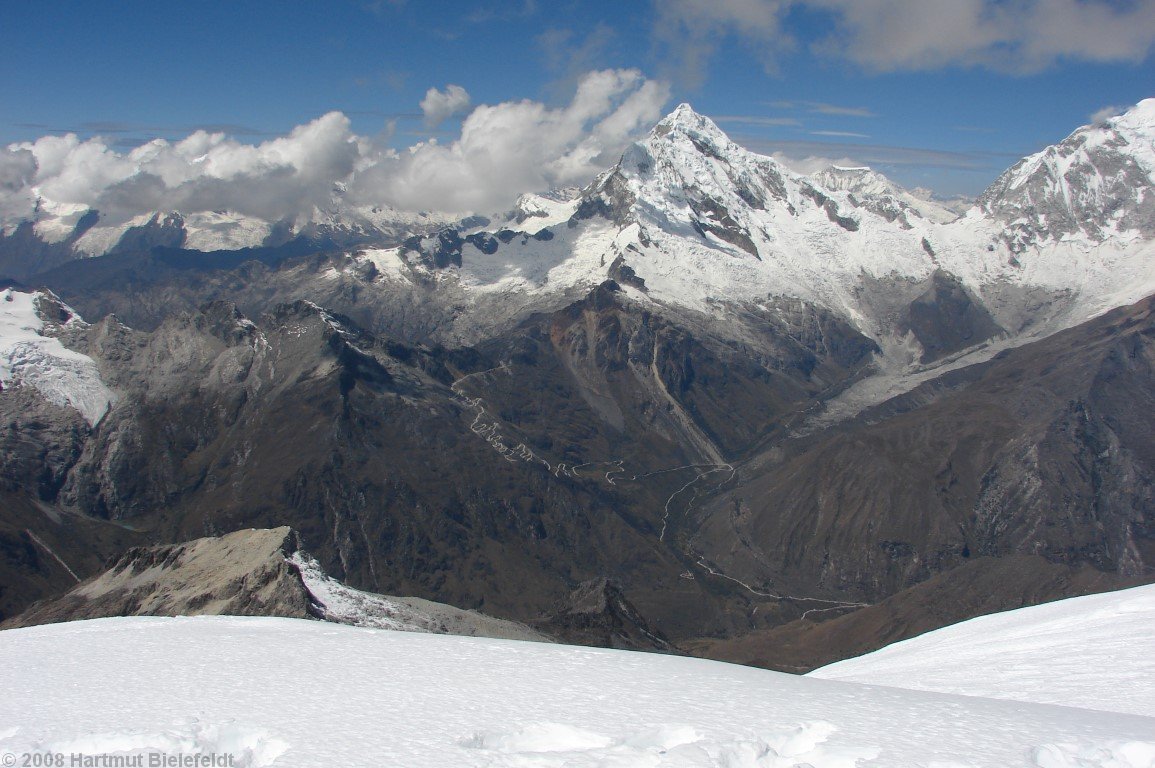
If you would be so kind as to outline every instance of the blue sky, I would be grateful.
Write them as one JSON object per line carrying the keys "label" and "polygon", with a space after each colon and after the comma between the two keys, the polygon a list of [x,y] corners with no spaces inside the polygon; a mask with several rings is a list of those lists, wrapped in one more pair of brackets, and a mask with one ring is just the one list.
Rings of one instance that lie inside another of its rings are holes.
{"label": "blue sky", "polygon": [[[475,107],[524,101],[544,110],[573,107],[575,89],[591,71],[631,71],[606,92],[617,107],[650,82],[644,105],[631,106],[632,131],[684,100],[716,120],[734,139],[760,152],[780,155],[804,169],[808,157],[870,164],[905,185],[930,187],[942,195],[975,195],[1016,159],[1062,138],[1104,108],[1125,106],[1155,95],[1155,0],[660,0],[635,2],[515,0],[506,3],[423,0],[354,0],[159,4],[124,0],[114,3],[9,3],[0,30],[0,146],[73,132],[82,140],[98,139],[105,155],[121,153],[157,136],[175,143],[197,129],[223,133],[239,144],[262,144],[335,110],[347,117],[345,142],[357,137],[399,150],[432,138],[450,148]],[[542,149],[541,164],[566,156],[570,171],[554,170],[543,179],[566,181],[586,165],[574,166],[575,140]],[[407,167],[404,174],[377,181],[400,205],[408,201],[400,185],[424,183],[418,169]],[[612,155],[623,136],[615,132],[585,158],[590,167]],[[458,206],[489,204],[501,195],[478,195],[461,199]],[[605,134],[609,107],[584,125]],[[541,183],[533,173],[514,171],[509,182]],[[413,205],[431,205],[435,191],[413,198]],[[520,110],[532,131],[533,110]]]}

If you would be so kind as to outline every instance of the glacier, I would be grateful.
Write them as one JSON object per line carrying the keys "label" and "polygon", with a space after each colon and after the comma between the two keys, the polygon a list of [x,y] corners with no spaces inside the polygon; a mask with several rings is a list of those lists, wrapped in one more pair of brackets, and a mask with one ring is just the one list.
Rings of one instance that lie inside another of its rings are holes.
{"label": "glacier", "polygon": [[117,400],[117,394],[102,381],[96,362],[90,357],[68,348],[52,334],[60,328],[59,324],[45,322],[40,309],[42,301],[56,302],[69,317],[62,325],[78,328],[86,325],[79,315],[46,292],[27,292],[6,288],[0,292],[0,389],[23,385],[37,389],[49,402],[77,410],[91,426],[95,427]]}

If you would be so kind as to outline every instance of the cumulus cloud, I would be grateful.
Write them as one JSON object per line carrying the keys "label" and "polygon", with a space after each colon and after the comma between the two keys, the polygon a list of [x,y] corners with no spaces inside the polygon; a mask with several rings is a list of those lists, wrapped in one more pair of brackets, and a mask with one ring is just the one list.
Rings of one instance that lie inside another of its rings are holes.
{"label": "cumulus cloud", "polygon": [[420,104],[426,127],[435,128],[451,117],[465,113],[471,104],[471,99],[466,89],[458,85],[450,84],[444,91],[440,91],[435,88],[430,88]]}
{"label": "cumulus cloud", "polygon": [[[79,139],[76,135],[50,136],[0,149],[0,223],[7,225],[33,216],[38,204],[84,206],[98,209],[107,225],[154,210],[192,212],[227,210],[272,221],[312,214],[314,208],[330,209],[337,189],[346,201],[359,205],[388,205],[404,210],[437,210],[453,212],[491,212],[509,206],[521,192],[587,182],[616,161],[628,142],[659,119],[670,94],[667,85],[646,79],[637,70],[610,70],[586,74],[568,105],[554,108],[530,100],[478,106],[464,119],[460,135],[450,143],[426,142],[398,152],[375,140],[353,134],[348,117],[335,111],[260,144],[243,143],[222,133],[199,130],[176,142],[159,138],[124,153],[104,138]],[[427,117],[437,110],[459,110],[469,95],[450,86],[422,104]]]}
{"label": "cumulus cloud", "polygon": [[1065,58],[1096,62],[1141,62],[1155,45],[1155,0],[670,0],[656,0],[655,40],[671,46],[687,70],[699,77],[712,50],[725,38],[732,37],[776,54],[795,45],[788,22],[790,10],[801,9],[825,14],[832,32],[813,46],[816,53],[847,59],[876,72],[931,70],[951,66],[978,67],[1019,74],[1038,72]]}
{"label": "cumulus cloud", "polygon": [[122,221],[149,210],[178,210],[186,212],[227,209],[272,220],[306,211],[315,205],[324,205],[330,196],[333,182],[350,176],[367,148],[367,142],[351,133],[348,118],[335,111],[294,129],[290,134],[255,145],[243,144],[220,133],[197,131],[179,142],[156,139],[125,153],[116,151],[101,137],[81,141],[75,134],[48,137],[8,147],[7,158],[25,152],[34,159],[35,171],[25,189],[36,196],[58,204],[84,205],[98,209],[107,222]]}
{"label": "cumulus cloud", "polygon": [[510,204],[518,192],[584,183],[615,162],[630,140],[659,119],[670,95],[668,85],[645,78],[637,70],[609,70],[589,73],[581,80],[569,105],[553,109],[537,101],[522,101],[478,106],[464,119],[459,138],[451,143],[424,142],[359,174],[349,191],[362,200],[380,199],[402,209],[433,209],[455,211],[493,211]]}
{"label": "cumulus cloud", "polygon": [[35,209],[35,196],[30,189],[36,170],[36,160],[31,151],[23,148],[15,148],[0,154],[0,224],[5,224],[30,217]]}

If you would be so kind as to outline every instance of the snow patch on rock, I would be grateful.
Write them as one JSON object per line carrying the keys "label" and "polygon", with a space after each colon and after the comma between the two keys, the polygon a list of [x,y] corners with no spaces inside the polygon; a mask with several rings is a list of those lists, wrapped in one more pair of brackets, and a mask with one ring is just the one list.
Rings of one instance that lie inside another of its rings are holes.
{"label": "snow patch on rock", "polygon": [[[23,385],[35,388],[50,402],[77,410],[94,427],[117,400],[117,395],[102,382],[94,359],[63,346],[59,339],[49,334],[54,330],[54,325],[44,321],[38,304],[48,295],[40,292],[28,293],[9,288],[0,292],[0,388]],[[83,320],[69,308],[65,309],[71,315],[64,325],[83,325]]]}

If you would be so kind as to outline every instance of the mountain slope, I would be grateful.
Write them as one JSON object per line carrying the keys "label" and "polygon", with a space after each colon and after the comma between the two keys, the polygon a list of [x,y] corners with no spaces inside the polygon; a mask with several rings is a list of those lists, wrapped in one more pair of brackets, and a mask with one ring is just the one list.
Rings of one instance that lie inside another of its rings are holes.
{"label": "mountain slope", "polygon": [[48,292],[25,292],[7,288],[0,292],[0,389],[26,385],[37,390],[50,402],[59,406],[68,406],[78,411],[89,424],[95,426],[118,398],[101,379],[95,363],[90,357],[66,347],[60,340],[60,336],[84,331],[85,323],[72,309]]}
{"label": "mountain slope", "polygon": [[[1152,298],[1037,343],[1010,350],[989,363],[964,369],[922,386],[837,427],[776,444],[738,467],[739,480],[691,513],[682,525],[692,549],[717,573],[712,580],[744,591],[752,609],[749,636],[704,643],[700,651],[724,659],[750,661],[776,668],[803,669],[981,613],[1064,596],[1143,583],[1155,576],[1155,546],[1152,495],[1155,484],[1155,425],[1150,417],[1155,355]],[[843,604],[800,601],[783,595],[842,600]],[[814,626],[859,607],[861,613]],[[850,604],[883,602],[870,608]]]}
{"label": "mountain slope", "polygon": [[1155,233],[1155,198],[1150,189],[1155,167],[1155,99],[1146,100],[1122,115],[1100,124],[1081,128],[1062,142],[1021,160],[1001,176],[978,201],[982,211],[1007,225],[1006,241],[1017,251],[1025,250],[1029,245],[1066,240],[1150,239]]}
{"label": "mountain slope", "polygon": [[1144,715],[1155,712],[1155,641],[1150,630],[1155,617],[1155,587],[1146,586],[1100,595],[1079,597],[977,618],[897,643],[861,657],[842,661],[811,672],[810,677],[1021,701],[1026,701]]}
{"label": "mountain slope", "polygon": [[977,767],[1088,765],[1140,768],[1155,755],[1155,721],[1151,717],[868,686],[791,676],[694,659],[552,645],[358,629],[287,619],[202,617],[186,619],[110,619],[0,632],[0,653],[10,662],[9,693],[0,704],[0,749],[10,752],[145,754],[152,753],[232,753],[237,766],[306,766],[365,763],[422,766],[534,766],[595,765],[757,768],[950,765]]}
{"label": "mountain slope", "polygon": [[298,535],[288,527],[237,531],[222,537],[210,537],[175,545],[133,548],[118,558],[105,572],[86,580],[59,597],[35,605],[0,625],[7,629],[51,623],[120,616],[182,616],[207,615],[264,616],[325,620],[341,624],[405,631],[428,632],[550,642],[550,638],[523,625],[417,598],[394,597],[357,591],[328,576],[312,557],[301,549]]}

